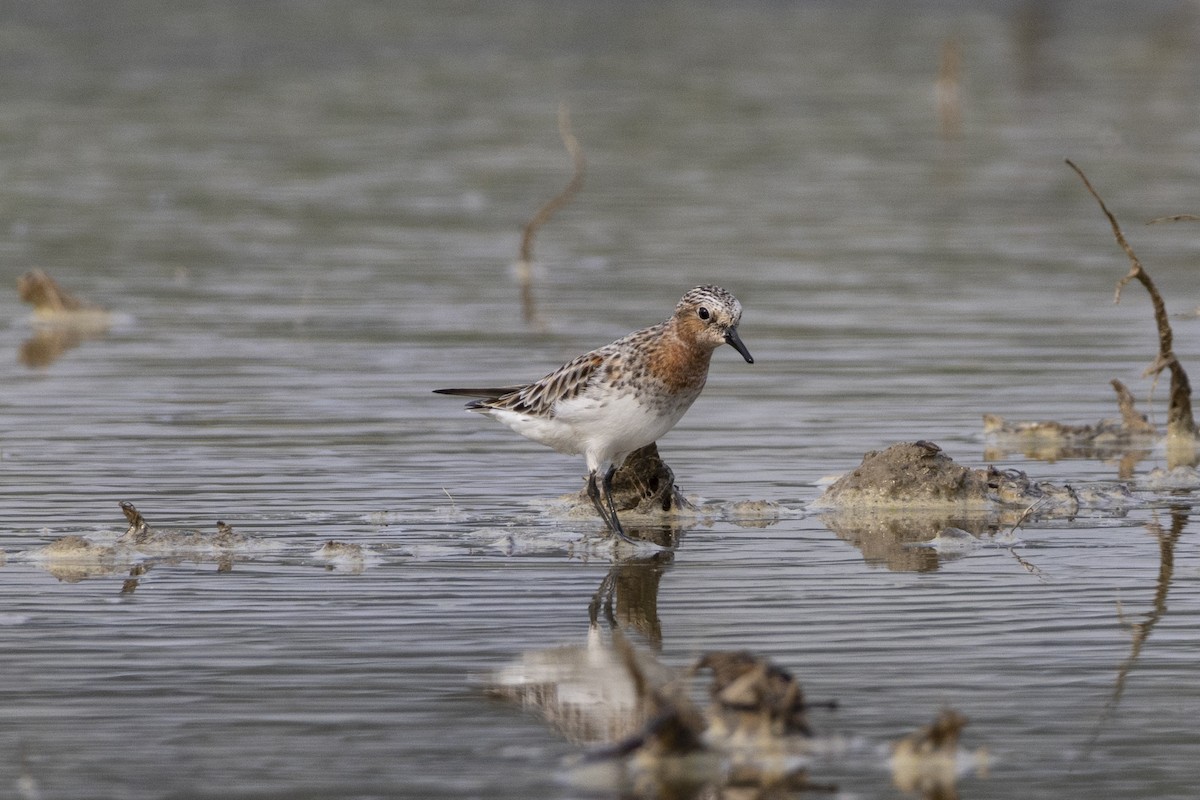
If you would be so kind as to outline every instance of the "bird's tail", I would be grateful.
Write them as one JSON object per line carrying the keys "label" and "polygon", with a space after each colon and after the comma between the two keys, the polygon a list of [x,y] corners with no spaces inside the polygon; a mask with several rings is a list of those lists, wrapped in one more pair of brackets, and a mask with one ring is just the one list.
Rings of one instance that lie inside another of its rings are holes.
{"label": "bird's tail", "polygon": [[495,399],[515,391],[518,391],[523,387],[517,386],[515,387],[487,388],[454,388],[434,389],[434,393],[450,395],[490,399]]}

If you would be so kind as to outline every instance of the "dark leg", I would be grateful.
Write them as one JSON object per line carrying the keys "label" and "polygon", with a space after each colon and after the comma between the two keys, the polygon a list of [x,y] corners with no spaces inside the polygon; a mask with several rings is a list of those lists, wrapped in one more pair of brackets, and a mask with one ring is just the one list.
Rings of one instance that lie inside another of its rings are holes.
{"label": "dark leg", "polygon": [[[618,519],[611,495],[611,484],[616,468],[611,466],[603,480],[603,491],[598,484],[595,470],[588,475],[587,493],[597,511],[607,528],[618,535],[621,539],[633,543],[637,543],[625,534]],[[600,498],[603,493],[604,501]]]}
{"label": "dark leg", "polygon": [[586,489],[588,495],[601,518],[605,523],[606,527],[611,528],[606,509],[602,503],[600,497],[600,490],[598,486],[595,471],[589,473]]}
{"label": "dark leg", "polygon": [[612,483],[617,467],[614,465],[609,468],[604,477],[603,482],[603,494],[606,501],[607,509],[611,517],[610,529],[626,542],[636,543],[636,541],[627,535],[624,531],[619,521],[612,495]]}

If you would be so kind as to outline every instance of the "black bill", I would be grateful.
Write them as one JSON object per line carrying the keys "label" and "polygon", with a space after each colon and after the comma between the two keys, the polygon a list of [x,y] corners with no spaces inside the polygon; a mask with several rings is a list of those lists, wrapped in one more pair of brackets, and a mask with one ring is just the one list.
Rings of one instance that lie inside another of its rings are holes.
{"label": "black bill", "polygon": [[747,363],[754,363],[754,360],[746,347],[741,340],[735,327],[727,329],[725,336],[725,342],[736,349],[740,353]]}

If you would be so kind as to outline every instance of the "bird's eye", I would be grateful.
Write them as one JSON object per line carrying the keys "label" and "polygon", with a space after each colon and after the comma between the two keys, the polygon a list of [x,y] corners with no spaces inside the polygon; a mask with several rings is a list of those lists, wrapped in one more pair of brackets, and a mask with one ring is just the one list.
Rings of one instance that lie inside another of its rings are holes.
{"label": "bird's eye", "polygon": [[701,306],[697,312],[699,317],[703,320],[708,320],[711,316],[710,312],[708,308]]}

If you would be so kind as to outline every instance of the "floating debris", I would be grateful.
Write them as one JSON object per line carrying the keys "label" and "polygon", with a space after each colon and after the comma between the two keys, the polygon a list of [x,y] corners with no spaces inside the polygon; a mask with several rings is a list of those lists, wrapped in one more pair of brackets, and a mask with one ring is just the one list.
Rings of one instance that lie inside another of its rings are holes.
{"label": "floating debris", "polygon": [[1120,380],[1110,381],[1117,394],[1121,420],[1103,419],[1093,425],[1074,425],[1053,421],[1028,421],[1012,422],[999,415],[986,413],[983,417],[983,429],[987,444],[984,455],[989,460],[1005,458],[1010,452],[1018,452],[1028,458],[1052,462],[1064,458],[1121,459],[1119,477],[1129,478],[1138,462],[1149,456],[1160,437],[1154,425],[1136,409],[1133,395]]}
{"label": "floating debris", "polygon": [[379,560],[377,556],[370,552],[361,545],[333,540],[328,540],[319,548],[312,555],[326,563],[326,569],[333,571],[340,571],[355,574],[363,572],[367,566],[375,563]]}
{"label": "floating debris", "polygon": [[[768,659],[746,651],[720,651],[704,654],[686,671],[671,670],[635,647],[615,628],[609,644],[593,624],[586,647],[567,647],[524,654],[518,663],[494,673],[487,687],[488,693],[534,709],[574,742],[595,746],[571,764],[571,780],[582,785],[621,784],[634,796],[727,797],[777,797],[796,790],[837,791],[835,786],[810,781],[809,772],[816,758],[847,754],[846,742],[839,737],[815,736],[806,713],[815,707],[836,708],[836,702],[809,703],[796,677]],[[960,748],[960,735],[968,720],[960,712],[946,708],[928,725],[890,745],[890,765],[895,786],[931,798],[955,798],[957,779],[972,770],[985,775],[989,759],[985,748],[970,752]],[[701,711],[690,699],[689,681],[706,669],[712,673],[709,707]]]}
{"label": "floating debris", "polygon": [[745,500],[723,503],[718,508],[720,518],[742,528],[765,528],[774,525],[784,516],[789,513],[788,509],[776,502],[767,500]]}
{"label": "floating debris", "polygon": [[1139,486],[1146,490],[1162,492],[1175,491],[1191,491],[1200,488],[1200,471],[1191,466],[1177,466],[1169,469],[1155,468],[1140,482]]}
{"label": "floating debris", "polygon": [[82,300],[69,293],[41,269],[35,269],[19,277],[17,283],[19,298],[35,307],[29,321],[36,335],[22,343],[19,360],[28,367],[48,366],[64,352],[81,344],[84,340],[102,335],[110,330],[116,318],[110,311]]}
{"label": "floating debris", "polygon": [[218,571],[226,572],[232,569],[234,554],[270,545],[239,534],[229,525],[222,521],[217,522],[215,534],[188,529],[158,529],[151,526],[132,503],[121,501],[120,506],[128,523],[128,528],[113,541],[98,541],[76,534],[64,536],[43,547],[21,554],[21,559],[37,563],[60,580],[74,582],[93,577],[129,573],[121,593],[130,595],[137,586],[139,578],[155,563],[175,559],[199,560],[211,555],[217,559]]}
{"label": "floating debris", "polygon": [[962,45],[956,37],[949,37],[943,40],[939,70],[935,86],[935,92],[942,139],[953,140],[960,137],[962,125],[961,94],[962,72]]}
{"label": "floating debris", "polygon": [[217,522],[215,535],[192,529],[160,529],[152,528],[133,504],[123,500],[119,504],[129,523],[128,530],[118,538],[117,543],[131,546],[144,553],[153,554],[179,554],[200,551],[223,551],[241,547],[251,543],[248,538],[235,532],[232,527],[222,521]]}
{"label": "floating debris", "polygon": [[972,754],[962,750],[959,744],[960,736],[968,721],[965,716],[953,709],[943,709],[931,723],[893,743],[891,757],[893,781],[896,787],[907,792],[919,792],[922,796],[932,798],[957,798],[956,784],[959,776],[973,769],[982,774],[986,773],[988,759],[987,751],[981,748]]}
{"label": "floating debris", "polygon": [[46,273],[38,268],[19,276],[17,284],[20,299],[34,307],[32,322],[36,325],[71,327],[83,331],[104,331],[111,326],[113,319],[111,312],[97,305],[81,300],[64,289]]}
{"label": "floating debris", "polygon": [[1132,394],[1121,381],[1115,379],[1110,382],[1117,394],[1119,410],[1122,416],[1121,420],[1104,419],[1093,425],[1070,425],[1053,421],[1021,422],[1006,422],[1002,415],[984,414],[984,433],[992,437],[1015,437],[1029,440],[1036,444],[1057,444],[1064,447],[1110,449],[1151,444],[1158,436],[1158,431],[1145,415],[1137,411]]}
{"label": "floating debris", "polygon": [[350,544],[333,540],[328,540],[314,553],[319,557],[330,559],[337,558],[354,558],[360,560],[364,557],[364,551],[361,545],[355,544]]}

